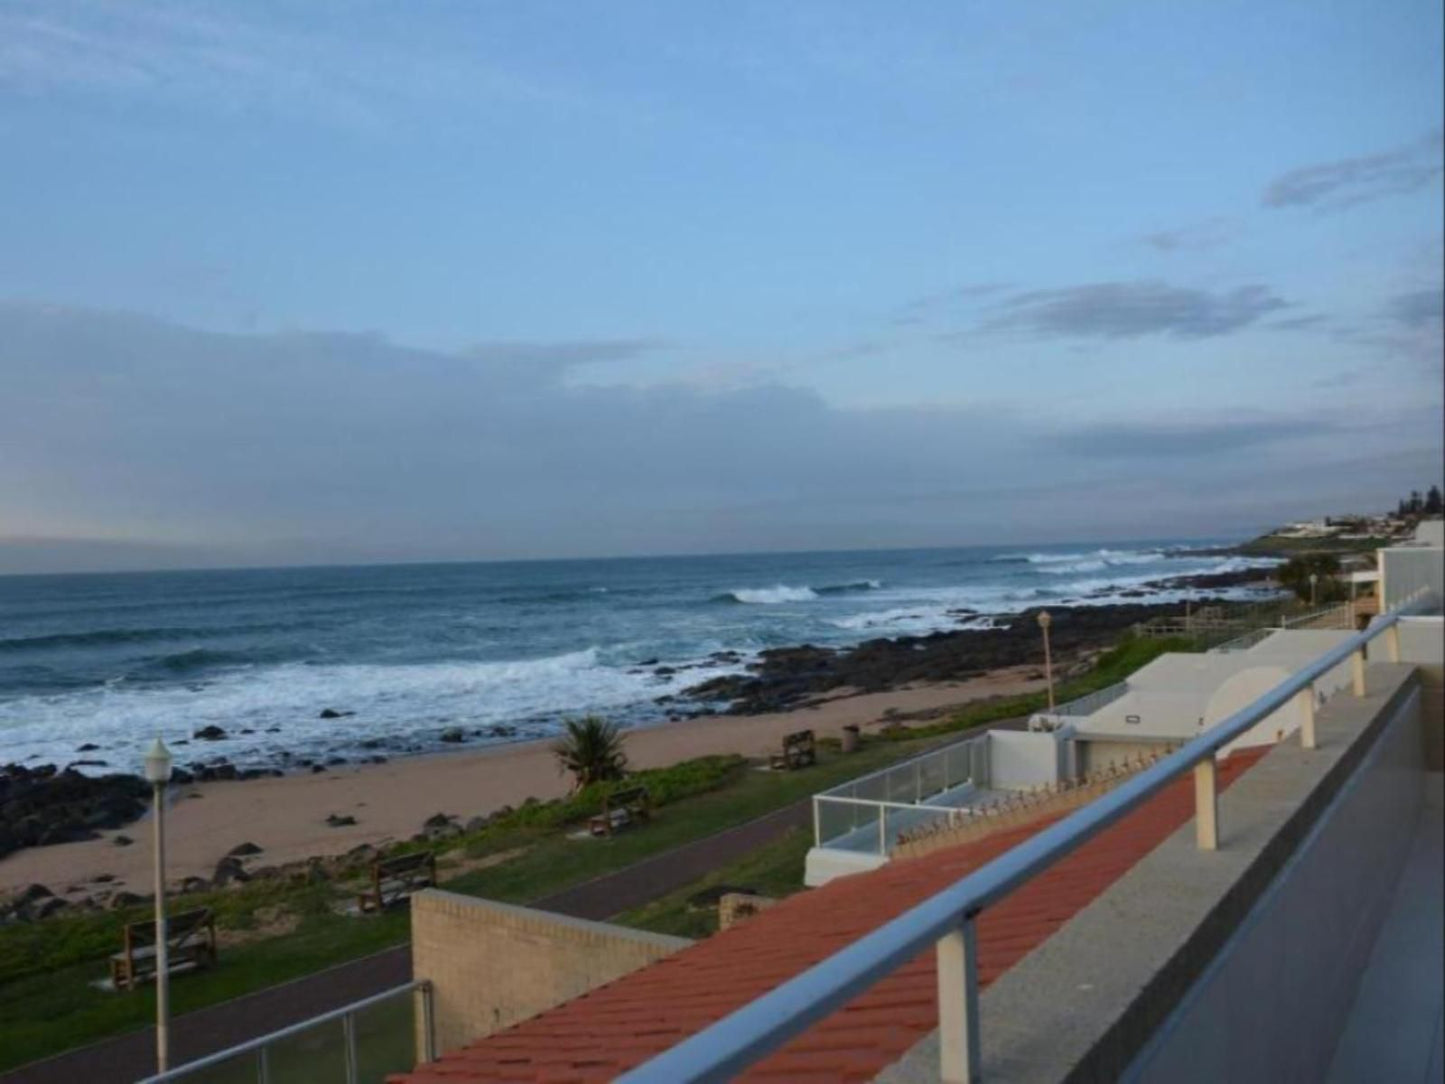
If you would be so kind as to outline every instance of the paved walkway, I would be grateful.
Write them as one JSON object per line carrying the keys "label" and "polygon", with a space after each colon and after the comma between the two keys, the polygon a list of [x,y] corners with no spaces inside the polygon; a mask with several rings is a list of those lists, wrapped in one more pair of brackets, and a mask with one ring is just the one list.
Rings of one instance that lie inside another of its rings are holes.
{"label": "paved walkway", "polygon": [[[410,946],[402,946],[176,1018],[172,1026],[172,1064],[181,1064],[410,981],[411,975]],[[661,854],[534,902],[537,908],[599,921],[667,894],[785,834],[790,828],[810,825],[810,802],[803,801],[749,822]],[[154,1072],[154,1031],[148,1028],[102,1041],[1,1075],[0,1084],[127,1084]]]}

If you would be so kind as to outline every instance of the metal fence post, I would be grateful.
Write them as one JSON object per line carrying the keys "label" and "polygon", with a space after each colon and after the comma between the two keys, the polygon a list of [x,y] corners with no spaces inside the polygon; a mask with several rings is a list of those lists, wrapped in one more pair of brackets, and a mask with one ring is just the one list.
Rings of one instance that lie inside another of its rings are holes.
{"label": "metal fence post", "polygon": [[981,1077],[977,952],[975,916],[964,916],[959,926],[936,942],[940,1052],[940,1079],[948,1084],[977,1084]]}
{"label": "metal fence post", "polygon": [[1211,753],[1195,765],[1194,770],[1196,808],[1195,813],[1197,846],[1202,850],[1216,850],[1218,845],[1217,802],[1217,774],[1215,756]]}
{"label": "metal fence post", "polygon": [[354,1015],[347,1012],[341,1019],[344,1043],[345,1079],[346,1084],[358,1084],[359,1077]]}
{"label": "metal fence post", "polygon": [[887,810],[887,805],[881,805],[878,807],[879,817],[879,855],[885,857],[888,853],[886,842],[887,836],[886,826]]}
{"label": "metal fence post", "polygon": [[270,1075],[269,1068],[269,1047],[263,1045],[257,1049],[257,1076],[258,1084],[269,1084]]}
{"label": "metal fence post", "polygon": [[1366,661],[1363,647],[1354,651],[1351,656],[1353,693],[1357,697],[1365,697],[1367,689],[1366,685],[1365,666]]}
{"label": "metal fence post", "polygon": [[812,804],[813,808],[814,833],[815,839],[815,847],[821,847],[821,833],[820,804],[818,796],[814,796]]}
{"label": "metal fence post", "polygon": [[1296,694],[1296,699],[1301,713],[1300,728],[1301,747],[1305,749],[1317,749],[1316,722],[1315,717],[1316,695],[1313,683]]}

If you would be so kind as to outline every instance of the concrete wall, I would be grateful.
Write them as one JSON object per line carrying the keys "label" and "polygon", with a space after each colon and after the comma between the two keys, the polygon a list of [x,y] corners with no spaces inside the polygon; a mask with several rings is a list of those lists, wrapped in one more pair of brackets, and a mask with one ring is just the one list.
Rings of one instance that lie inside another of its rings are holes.
{"label": "concrete wall", "polygon": [[413,976],[433,983],[433,1011],[438,1052],[454,1049],[568,1000],[658,960],[691,943],[684,940],[431,889],[415,894],[411,900]]}
{"label": "concrete wall", "polygon": [[989,784],[992,789],[1022,788],[1057,783],[1063,776],[1064,766],[1062,759],[1064,744],[1052,733],[992,730],[988,734]]}
{"label": "concrete wall", "polygon": [[1430,588],[1437,597],[1445,596],[1445,549],[1437,548],[1394,547],[1379,550],[1381,581],[1380,588],[1382,605],[1388,608],[1396,606],[1420,588]]}
{"label": "concrete wall", "polygon": [[1423,798],[1424,768],[1420,738],[1421,700],[1418,690],[1396,706],[1389,723],[1360,771],[1346,783],[1297,852],[1132,1067],[1126,1079],[1148,1082],[1324,1080],[1338,1035],[1354,998],[1358,979],[1390,903]]}

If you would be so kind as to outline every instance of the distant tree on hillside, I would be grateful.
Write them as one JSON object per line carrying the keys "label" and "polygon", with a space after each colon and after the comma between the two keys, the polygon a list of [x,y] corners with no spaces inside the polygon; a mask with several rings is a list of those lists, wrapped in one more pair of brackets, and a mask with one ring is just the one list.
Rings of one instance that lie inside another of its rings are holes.
{"label": "distant tree on hillside", "polygon": [[1442,492],[1438,486],[1432,485],[1429,490],[1424,503],[1424,513],[1431,515],[1438,515],[1445,511],[1445,500],[1442,500]]}
{"label": "distant tree on hillside", "polygon": [[1292,591],[1303,601],[1310,602],[1312,594],[1311,575],[1319,577],[1313,592],[1315,600],[1322,603],[1342,598],[1345,590],[1337,579],[1340,569],[1339,558],[1327,553],[1307,553],[1293,557],[1277,571],[1277,577],[1281,585]]}

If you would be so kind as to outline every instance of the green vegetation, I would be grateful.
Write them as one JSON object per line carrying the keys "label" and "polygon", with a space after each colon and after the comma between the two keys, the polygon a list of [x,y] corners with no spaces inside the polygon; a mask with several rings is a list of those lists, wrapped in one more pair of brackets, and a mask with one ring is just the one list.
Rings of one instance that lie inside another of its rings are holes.
{"label": "green vegetation", "polygon": [[1240,545],[1238,549],[1241,554],[1253,556],[1272,556],[1283,557],[1295,554],[1322,553],[1371,553],[1392,544],[1394,540],[1386,537],[1346,538],[1335,537],[1301,538],[1265,535]]}
{"label": "green vegetation", "polygon": [[1294,556],[1277,570],[1276,575],[1281,585],[1289,589],[1303,602],[1323,604],[1343,600],[1349,594],[1338,578],[1341,566],[1337,557],[1329,553],[1308,553]]}
{"label": "green vegetation", "polygon": [[553,751],[563,770],[571,773],[579,790],[596,783],[621,779],[625,775],[627,760],[621,728],[616,724],[596,716],[588,716],[580,720],[565,721],[565,733],[553,744]]}
{"label": "green vegetation", "polygon": [[[1039,710],[1046,700],[1042,693],[975,702],[944,720],[910,728],[899,724],[865,737],[856,753],[843,755],[835,742],[820,742],[819,763],[808,770],[782,773],[753,771],[742,756],[713,756],[631,774],[622,782],[594,782],[564,799],[531,802],[493,816],[485,826],[435,843],[406,843],[395,851],[437,847],[440,880],[450,890],[516,903],[535,903],[557,892],[792,804],[824,789],[937,746],[940,737]],[[366,867],[359,861],[327,881],[303,872],[174,900],[173,908],[214,907],[223,941],[219,967],[181,977],[172,986],[173,1011],[182,1014],[402,943],[409,934],[405,910],[363,919],[337,914],[337,903],[350,899]],[[0,929],[0,1071],[115,1033],[145,1026],[154,1018],[153,991],[111,994],[90,985],[105,974],[105,958],[119,946],[121,924],[147,918],[146,907],[108,913],[84,912]],[[771,896],[797,890],[810,834],[797,831],[695,884],[622,918],[631,924],[695,937],[710,931],[716,915],[687,909],[686,898],[717,882],[747,885]],[[576,830],[599,806],[610,787],[645,784],[658,810],[648,827],[599,840]],[[1164,651],[1190,649],[1185,641],[1131,640],[1101,656],[1089,674],[1059,684],[1060,702],[1114,683]]]}
{"label": "green vegetation", "polygon": [[801,890],[805,856],[812,843],[811,833],[798,827],[789,831],[779,839],[758,849],[739,861],[720,868],[695,882],[642,907],[621,913],[613,919],[620,924],[660,933],[697,939],[709,936],[718,930],[717,908],[713,905],[692,905],[692,899],[709,889],[724,885],[745,888],[765,896],[782,898]]}

